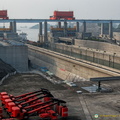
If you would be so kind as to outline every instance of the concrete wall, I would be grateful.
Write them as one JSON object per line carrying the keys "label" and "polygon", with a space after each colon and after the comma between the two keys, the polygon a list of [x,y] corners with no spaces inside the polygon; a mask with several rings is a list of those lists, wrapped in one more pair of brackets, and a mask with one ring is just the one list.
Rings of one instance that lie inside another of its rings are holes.
{"label": "concrete wall", "polygon": [[[97,63],[103,65],[111,67],[118,69],[120,69],[120,56],[117,55],[119,54],[113,54],[113,53],[111,54],[110,52],[102,51],[97,50],[83,47],[79,47],[67,45],[61,44],[51,44],[51,48],[56,48],[60,50],[58,51],[62,51],[64,54],[64,50],[65,52],[68,51],[69,53],[69,55],[73,55],[77,57],[78,58],[79,58],[89,61]],[[74,54],[77,53],[77,55]]]}
{"label": "concrete wall", "polygon": [[75,45],[77,46],[91,48],[105,51],[109,52],[113,54],[116,53],[119,57],[120,55],[120,46],[108,43],[98,42],[94,41],[86,40],[75,39]]}
{"label": "concrete wall", "polygon": [[117,75],[119,74],[112,74],[111,72],[104,70],[102,70],[98,67],[97,67],[87,64],[70,59],[69,58],[54,54],[53,54],[49,51],[44,51],[44,49],[40,48],[33,46],[35,47],[31,47],[29,44],[28,56],[29,54],[29,59],[30,59],[32,64],[35,64],[42,67],[46,67],[57,76],[65,80],[69,80],[71,74],[74,75],[84,78],[88,79],[92,77],[101,77],[105,76],[104,77]]}
{"label": "concrete wall", "polygon": [[113,38],[115,38],[115,39],[120,41],[120,32],[113,32]]}
{"label": "concrete wall", "polygon": [[28,69],[28,47],[26,46],[0,46],[0,58],[5,62],[9,64],[16,69],[16,70],[21,72],[29,70]]}

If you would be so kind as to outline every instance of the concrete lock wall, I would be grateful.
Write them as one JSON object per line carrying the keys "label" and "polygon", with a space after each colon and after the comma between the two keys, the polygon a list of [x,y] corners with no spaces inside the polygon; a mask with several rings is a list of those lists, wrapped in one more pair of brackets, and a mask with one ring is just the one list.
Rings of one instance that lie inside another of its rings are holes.
{"label": "concrete lock wall", "polygon": [[120,32],[113,32],[113,35],[114,39],[118,40],[119,42],[120,40]]}
{"label": "concrete lock wall", "polygon": [[26,46],[0,46],[0,58],[5,62],[9,64],[16,69],[16,70],[21,72],[29,70],[28,69],[28,47]]}
{"label": "concrete lock wall", "polygon": [[46,67],[57,76],[65,80],[71,80],[69,79],[71,74],[74,75],[72,74],[79,76],[79,77],[88,79],[92,77],[101,77],[114,76],[114,75],[108,72],[107,72],[100,70],[100,68],[88,65],[87,63],[87,65],[76,61],[75,60],[71,60],[67,58],[57,55],[52,54],[49,52],[43,52],[45,51],[41,49],[39,52],[39,48],[31,49],[29,48],[28,52],[29,58],[31,61],[31,63],[42,67]]}
{"label": "concrete lock wall", "polygon": [[72,54],[77,53],[78,55],[76,56],[79,56],[80,54],[81,58],[82,59],[83,59],[94,62],[100,64],[111,67],[118,69],[120,69],[120,55],[119,57],[117,53],[115,54],[105,51],[95,50],[88,48],[82,47],[70,46],[68,45],[54,44],[52,47],[62,50],[67,51]]}
{"label": "concrete lock wall", "polygon": [[91,48],[105,51],[110,52],[112,54],[116,53],[116,55],[120,56],[120,46],[108,43],[99,42],[87,40],[75,39],[75,45],[77,46]]}

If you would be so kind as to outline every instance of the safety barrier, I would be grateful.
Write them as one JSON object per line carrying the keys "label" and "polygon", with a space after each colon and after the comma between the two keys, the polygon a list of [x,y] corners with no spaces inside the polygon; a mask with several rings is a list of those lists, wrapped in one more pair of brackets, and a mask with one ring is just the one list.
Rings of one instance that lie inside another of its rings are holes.
{"label": "safety barrier", "polygon": [[16,71],[15,71],[11,73],[9,73],[1,79],[0,84],[1,86],[3,82],[3,81],[8,78],[8,77],[16,74]]}

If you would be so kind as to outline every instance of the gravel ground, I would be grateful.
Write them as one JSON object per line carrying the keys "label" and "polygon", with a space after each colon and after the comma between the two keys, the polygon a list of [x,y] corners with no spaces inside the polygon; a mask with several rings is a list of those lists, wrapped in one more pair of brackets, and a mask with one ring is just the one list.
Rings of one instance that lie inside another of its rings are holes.
{"label": "gravel ground", "polygon": [[32,91],[35,91],[40,89],[41,88],[45,88],[49,90],[54,96],[56,98],[58,98],[66,101],[67,103],[67,104],[69,111],[69,115],[68,120],[81,120],[81,116],[79,115],[83,114],[83,119],[85,120],[84,118],[84,114],[81,107],[79,99],[77,93],[73,92],[75,91],[70,90],[62,85],[55,85],[49,81],[39,75],[35,74],[17,74],[14,76],[12,76],[8,78],[4,81],[2,86],[0,86],[0,92],[1,92],[5,91],[9,93],[9,94],[18,95]]}
{"label": "gravel ground", "polygon": [[[66,101],[69,111],[69,115],[68,120],[89,120],[86,116],[92,117],[91,118],[91,120],[93,120],[120,120],[120,81],[102,82],[102,86],[105,87],[114,89],[113,90],[113,92],[109,93],[89,93],[86,91],[80,88],[81,87],[90,86],[97,83],[94,83],[89,81],[85,81],[77,82],[77,87],[69,87],[68,85],[64,84],[54,84],[37,74],[17,74],[15,75],[10,77],[6,79],[0,87],[0,92],[7,91],[9,94],[18,95],[29,92],[38,90],[41,88],[45,88],[49,90],[54,96],[56,98],[58,98]],[[76,90],[82,90],[83,92],[83,94],[78,94],[77,95]],[[98,118],[93,117],[95,116],[93,115],[98,114]],[[84,105],[86,108],[84,110]],[[29,119],[32,120],[32,119],[33,118]],[[87,113],[86,110],[86,109],[87,109]]]}

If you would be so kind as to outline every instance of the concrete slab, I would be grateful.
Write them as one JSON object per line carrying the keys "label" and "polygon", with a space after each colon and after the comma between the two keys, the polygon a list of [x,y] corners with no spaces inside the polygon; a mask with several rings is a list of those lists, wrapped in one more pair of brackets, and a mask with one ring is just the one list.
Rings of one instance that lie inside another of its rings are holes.
{"label": "concrete slab", "polygon": [[[97,92],[98,86],[90,86],[88,87],[80,87],[83,89],[91,93],[96,92]],[[104,88],[102,88],[102,90],[107,90]]]}

